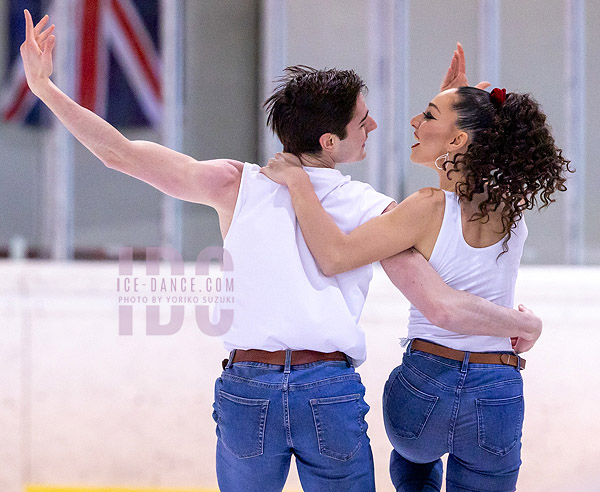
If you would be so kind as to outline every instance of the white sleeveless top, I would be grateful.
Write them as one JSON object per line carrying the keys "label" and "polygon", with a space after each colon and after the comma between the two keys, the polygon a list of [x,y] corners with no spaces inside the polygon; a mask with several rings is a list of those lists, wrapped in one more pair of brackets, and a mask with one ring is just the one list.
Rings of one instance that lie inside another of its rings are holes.
{"label": "white sleeveless top", "polygon": [[[305,242],[295,216],[287,188],[275,183],[262,174],[258,165],[245,163],[231,226],[224,241],[224,248],[232,255],[234,287],[233,326],[222,338],[226,349],[260,349],[270,351],[286,349],[306,349],[324,352],[340,351],[346,353],[358,365],[366,359],[365,336],[358,323],[363,308],[372,274],[372,266],[368,265],[331,277],[323,276]],[[335,169],[306,167],[305,169],[324,208],[346,234],[361,224],[381,214],[393,199],[376,192],[370,185],[352,180]]]}
{"label": "white sleeveless top", "polygon": [[[446,283],[455,289],[467,291],[497,304],[507,307],[513,308],[515,284],[524,243],[528,233],[524,218],[518,222],[508,243],[508,251],[498,259],[498,255],[502,252],[503,239],[491,246],[482,248],[474,248],[465,241],[462,230],[460,203],[455,193],[445,191],[445,211],[442,225],[429,262]],[[411,304],[407,339],[421,338],[454,349],[473,352],[512,351],[510,338],[487,336],[464,335],[449,331],[432,324]]]}

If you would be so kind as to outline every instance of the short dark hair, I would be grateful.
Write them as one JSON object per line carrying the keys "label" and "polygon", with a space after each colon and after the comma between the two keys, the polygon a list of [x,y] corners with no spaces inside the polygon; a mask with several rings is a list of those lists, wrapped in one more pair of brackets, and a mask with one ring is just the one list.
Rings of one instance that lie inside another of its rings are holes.
{"label": "short dark hair", "polygon": [[264,103],[268,115],[267,124],[283,143],[284,151],[298,155],[302,153],[317,153],[322,150],[319,140],[324,133],[332,133],[343,139],[347,136],[346,127],[353,117],[359,93],[366,92],[366,86],[360,77],[352,70],[323,69],[319,70],[303,65],[286,67],[282,77],[277,80],[279,84],[273,93]]}

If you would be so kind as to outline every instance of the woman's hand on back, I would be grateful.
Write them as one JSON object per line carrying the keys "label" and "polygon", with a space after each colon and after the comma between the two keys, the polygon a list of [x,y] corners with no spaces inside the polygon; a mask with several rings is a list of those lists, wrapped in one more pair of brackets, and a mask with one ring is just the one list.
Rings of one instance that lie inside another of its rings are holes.
{"label": "woman's hand on back", "polygon": [[275,157],[271,158],[266,167],[261,168],[260,172],[276,183],[288,186],[294,179],[308,179],[307,174],[302,167],[300,159],[292,153],[275,153]]}

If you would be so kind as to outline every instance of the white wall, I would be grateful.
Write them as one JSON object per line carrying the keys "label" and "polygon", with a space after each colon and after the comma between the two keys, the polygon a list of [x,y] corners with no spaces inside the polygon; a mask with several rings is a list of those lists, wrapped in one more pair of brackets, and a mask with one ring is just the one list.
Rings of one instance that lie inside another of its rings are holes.
{"label": "white wall", "polygon": [[[257,155],[257,111],[261,111],[258,93],[258,0],[189,0],[186,5],[186,88],[184,150],[197,158],[229,157],[244,160],[255,160]],[[559,145],[565,141],[564,0],[502,0],[501,5],[501,57],[500,80],[493,82],[510,90],[530,92],[539,100],[547,113]],[[77,148],[75,178],[75,236],[77,245],[97,246],[132,245],[143,247],[158,243],[160,194],[147,186],[103,168],[87,151]],[[368,35],[369,2],[365,0],[286,0],[288,11],[288,63],[356,69],[369,82]],[[477,31],[478,2],[474,0],[410,1],[410,115],[420,112],[437,90],[456,41],[461,39],[467,54],[468,74],[474,82],[478,58]],[[41,139],[36,131],[16,129],[0,123],[0,144],[3,150],[0,172],[4,192],[0,196],[3,221],[0,230],[0,245],[6,245],[13,235],[21,234],[34,244],[39,241],[39,184],[35,176],[40,167]],[[585,181],[587,263],[600,263],[600,203],[593,198],[600,181],[600,168],[592,161],[599,152],[600,109],[595,101],[594,87],[600,73],[600,59],[595,48],[600,42],[597,26],[600,20],[600,2],[587,1],[587,70],[588,90],[586,150],[589,162]],[[566,201],[559,195],[558,202],[541,214],[528,213],[530,236],[524,255],[524,263],[562,263],[565,258],[564,218]],[[206,207],[186,204],[184,208],[184,256],[191,260],[205,245],[220,244],[216,214]],[[423,186],[435,184],[435,175],[405,160],[407,192],[411,192]],[[368,160],[341,169],[359,179],[366,179]],[[126,132],[133,138],[155,138],[151,132]],[[404,131],[412,133],[407,121]],[[0,37],[6,28],[0,25]]]}

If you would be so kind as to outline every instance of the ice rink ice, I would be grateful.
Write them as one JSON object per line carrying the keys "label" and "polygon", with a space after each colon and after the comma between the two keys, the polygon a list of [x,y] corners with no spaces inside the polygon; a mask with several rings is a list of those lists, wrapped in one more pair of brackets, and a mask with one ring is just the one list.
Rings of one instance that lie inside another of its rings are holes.
{"label": "ice rink ice", "polygon": [[[134,306],[133,336],[119,336],[116,263],[59,263],[3,261],[0,265],[0,317],[3,329],[0,350],[0,491],[21,492],[27,483],[61,486],[94,486],[217,489],[214,468],[215,425],[211,417],[214,380],[220,375],[220,362],[226,355],[218,339],[206,336],[196,327],[192,307],[188,305],[182,330],[170,336],[145,336],[145,307]],[[519,492],[597,492],[600,455],[600,267],[522,267],[515,300],[533,309],[544,321],[544,333],[534,349],[526,355],[525,386],[526,410]],[[371,410],[367,416],[376,465],[377,491],[393,491],[387,469],[390,447],[383,429],[380,403],[383,385],[390,371],[400,362],[402,351],[398,340],[406,334],[408,303],[377,266],[361,322],[367,335],[368,361],[360,368]],[[293,465],[285,491],[301,491]]]}

